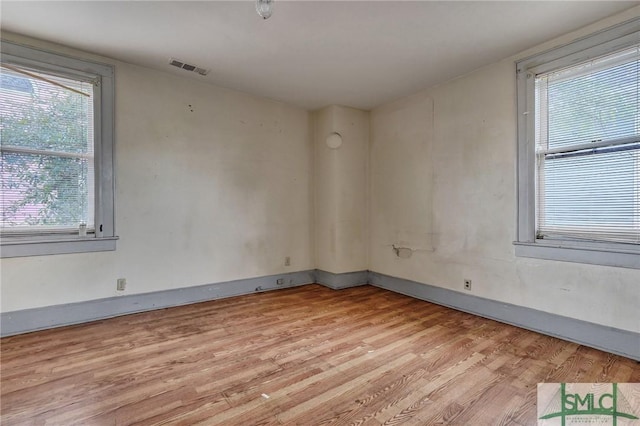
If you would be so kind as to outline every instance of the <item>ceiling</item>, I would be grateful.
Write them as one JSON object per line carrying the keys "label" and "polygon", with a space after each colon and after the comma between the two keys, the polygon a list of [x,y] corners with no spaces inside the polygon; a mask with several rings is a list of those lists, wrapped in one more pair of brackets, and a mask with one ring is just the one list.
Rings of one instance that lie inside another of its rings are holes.
{"label": "ceiling", "polygon": [[[69,1],[3,1],[0,25],[3,30],[47,40],[101,55],[312,109],[334,104],[368,109],[466,73],[603,18],[635,6],[638,2],[596,1],[470,1],[290,1],[276,0],[274,14],[269,20],[263,20],[256,14],[253,1]],[[168,63],[171,57],[211,70],[207,77],[171,67]]]}

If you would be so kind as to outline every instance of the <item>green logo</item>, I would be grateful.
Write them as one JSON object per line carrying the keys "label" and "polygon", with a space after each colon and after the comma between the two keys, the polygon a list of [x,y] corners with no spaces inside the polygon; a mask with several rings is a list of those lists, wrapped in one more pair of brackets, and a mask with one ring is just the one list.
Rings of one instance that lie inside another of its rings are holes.
{"label": "green logo", "polygon": [[[631,404],[619,390],[617,383],[611,384],[611,391],[600,389],[606,384],[592,384],[590,391],[578,392],[574,385],[573,391],[567,391],[567,383],[560,383],[560,389],[556,391],[539,419],[543,420],[555,418],[560,418],[562,426],[565,426],[568,418],[574,423],[592,424],[595,416],[605,416],[609,417],[613,426],[617,426],[617,422],[620,418],[635,420],[639,418],[632,413]],[[539,384],[539,397],[541,388]],[[600,388],[598,393],[595,388]]]}

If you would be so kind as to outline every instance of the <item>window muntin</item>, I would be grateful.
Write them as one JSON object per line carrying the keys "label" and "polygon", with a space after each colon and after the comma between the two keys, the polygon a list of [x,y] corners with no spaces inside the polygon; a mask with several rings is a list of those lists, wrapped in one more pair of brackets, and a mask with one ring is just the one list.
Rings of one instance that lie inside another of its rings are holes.
{"label": "window muntin", "polygon": [[635,46],[569,67],[535,76],[535,102],[536,190],[536,239],[579,239],[640,244],[640,179],[639,59],[639,47]]}
{"label": "window muntin", "polygon": [[66,78],[4,63],[0,83],[0,184],[2,189],[0,228],[3,234],[54,233],[77,233],[80,224],[85,224],[90,234],[94,231],[95,182],[94,177],[94,99],[92,82]]}

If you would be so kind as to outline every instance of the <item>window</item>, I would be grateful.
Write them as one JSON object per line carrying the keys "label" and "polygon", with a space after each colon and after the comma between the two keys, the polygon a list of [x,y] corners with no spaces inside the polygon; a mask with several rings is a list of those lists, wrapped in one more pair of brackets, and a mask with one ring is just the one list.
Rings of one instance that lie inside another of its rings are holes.
{"label": "window", "polygon": [[0,230],[2,237],[2,257],[8,257],[110,250],[115,250],[113,170],[113,70],[111,66],[71,58],[2,41],[0,85],[0,174],[1,204]]}
{"label": "window", "polygon": [[640,20],[636,19],[567,45],[521,61],[517,65],[518,95],[518,237],[515,253],[520,256],[636,268],[640,268],[640,45]]}

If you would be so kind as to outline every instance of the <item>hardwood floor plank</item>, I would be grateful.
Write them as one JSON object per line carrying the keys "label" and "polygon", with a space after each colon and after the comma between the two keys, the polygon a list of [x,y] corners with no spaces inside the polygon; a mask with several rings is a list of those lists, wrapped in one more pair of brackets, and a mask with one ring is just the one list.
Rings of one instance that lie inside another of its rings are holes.
{"label": "hardwood floor plank", "polygon": [[422,361],[418,356],[402,366],[370,380],[364,387],[355,387],[343,393],[339,399],[335,399],[332,404],[327,404],[316,412],[308,413],[303,417],[299,419],[299,423],[324,425],[335,424],[362,424],[369,418],[375,418],[370,414],[383,409],[388,405],[394,403],[394,399],[389,397],[397,398],[406,393],[410,393],[420,380],[428,372],[421,367]]}
{"label": "hardwood floor plank", "polygon": [[397,401],[394,405],[384,412],[375,417],[382,424],[398,424],[415,416],[417,411],[431,404],[430,396],[441,387],[455,380],[457,376],[464,374],[471,367],[481,362],[485,355],[474,353],[463,360],[451,365],[444,367],[420,380],[419,387],[402,399]]}
{"label": "hardwood floor plank", "polygon": [[508,425],[521,426],[535,424],[537,382],[638,382],[640,369],[635,361],[368,286],[335,291],[316,285],[306,286],[183,306],[0,339],[0,424],[5,425],[294,425],[392,425],[401,424]]}

